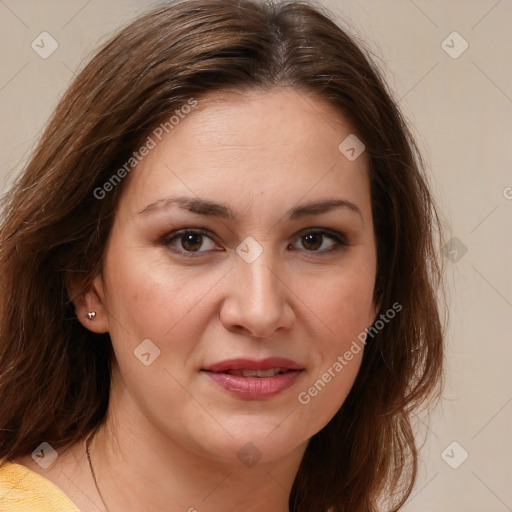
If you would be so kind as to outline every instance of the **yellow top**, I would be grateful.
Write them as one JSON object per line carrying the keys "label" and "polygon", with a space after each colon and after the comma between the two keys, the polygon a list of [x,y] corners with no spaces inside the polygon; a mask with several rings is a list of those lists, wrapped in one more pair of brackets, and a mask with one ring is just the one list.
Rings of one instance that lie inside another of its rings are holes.
{"label": "yellow top", "polygon": [[0,512],[80,512],[76,506],[60,488],[42,476],[20,464],[15,463],[5,460],[0,466]]}

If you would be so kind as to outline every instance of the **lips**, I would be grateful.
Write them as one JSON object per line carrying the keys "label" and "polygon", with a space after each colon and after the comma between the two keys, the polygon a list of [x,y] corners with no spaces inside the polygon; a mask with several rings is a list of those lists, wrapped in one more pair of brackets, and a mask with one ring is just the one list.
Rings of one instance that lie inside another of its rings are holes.
{"label": "lips", "polygon": [[247,400],[263,400],[277,395],[292,386],[303,372],[303,366],[294,361],[283,358],[274,357],[261,360],[253,360],[240,358],[227,360],[216,363],[203,369],[204,373],[216,384],[235,397]]}
{"label": "lips", "polygon": [[225,374],[245,377],[253,377],[264,378],[271,377],[288,372],[289,370],[285,368],[269,368],[271,369],[259,370],[251,370],[247,369],[239,370],[226,370],[221,373],[227,373]]}
{"label": "lips", "polygon": [[207,367],[203,368],[203,370],[217,373],[240,372],[253,370],[254,371],[277,370],[281,373],[293,370],[303,370],[303,365],[289,359],[278,357],[273,357],[260,360],[241,358],[232,359],[221,361]]}

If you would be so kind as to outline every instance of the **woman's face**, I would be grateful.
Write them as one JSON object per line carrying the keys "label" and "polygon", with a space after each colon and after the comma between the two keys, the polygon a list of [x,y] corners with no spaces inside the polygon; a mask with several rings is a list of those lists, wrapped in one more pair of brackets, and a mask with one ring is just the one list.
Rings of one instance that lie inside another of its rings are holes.
{"label": "woman's face", "polygon": [[110,332],[122,381],[111,392],[111,407],[118,403],[120,417],[145,429],[147,435],[157,431],[189,450],[212,459],[230,461],[247,453],[266,462],[306,448],[307,440],[326,425],[342,405],[354,381],[361,362],[361,332],[372,324],[377,311],[372,301],[376,270],[376,255],[366,154],[350,143],[351,127],[327,104],[311,95],[283,87],[269,92],[251,92],[241,95],[216,93],[203,100],[158,142],[130,175],[118,207],[105,255],[104,274],[92,283],[103,305],[95,322]]}

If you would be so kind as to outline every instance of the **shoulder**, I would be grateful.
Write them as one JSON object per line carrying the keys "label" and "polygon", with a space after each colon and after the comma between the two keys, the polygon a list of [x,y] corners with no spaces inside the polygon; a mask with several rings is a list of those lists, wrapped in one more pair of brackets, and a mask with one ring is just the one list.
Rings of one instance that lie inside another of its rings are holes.
{"label": "shoulder", "polygon": [[36,511],[53,512],[79,512],[79,510],[59,488],[44,477],[22,465],[6,460],[0,460],[0,510],[3,512],[32,512]]}

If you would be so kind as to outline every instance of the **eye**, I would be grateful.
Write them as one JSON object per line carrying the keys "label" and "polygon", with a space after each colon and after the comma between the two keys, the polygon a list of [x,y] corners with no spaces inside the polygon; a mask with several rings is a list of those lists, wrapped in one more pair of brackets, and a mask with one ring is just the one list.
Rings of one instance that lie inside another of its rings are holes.
{"label": "eye", "polygon": [[[174,252],[189,257],[197,257],[200,253],[212,251],[223,251],[214,241],[210,232],[204,229],[197,228],[195,229],[185,229],[165,235],[160,242]],[[302,247],[297,248],[300,250],[304,248],[307,252],[314,253],[328,253],[349,245],[344,237],[341,233],[323,228],[309,229],[301,232],[297,234],[295,244],[299,242]]]}
{"label": "eye", "polygon": [[[323,229],[310,229],[299,233],[297,240],[307,252],[314,252],[323,253],[330,252],[349,245],[342,234],[334,231]],[[328,240],[334,241],[334,243],[327,243]]]}
{"label": "eye", "polygon": [[[178,253],[193,257],[196,253],[214,250],[218,250],[218,247],[209,235],[209,232],[203,229],[185,229],[166,236],[162,239],[162,243]],[[202,246],[204,250],[200,250]]]}

